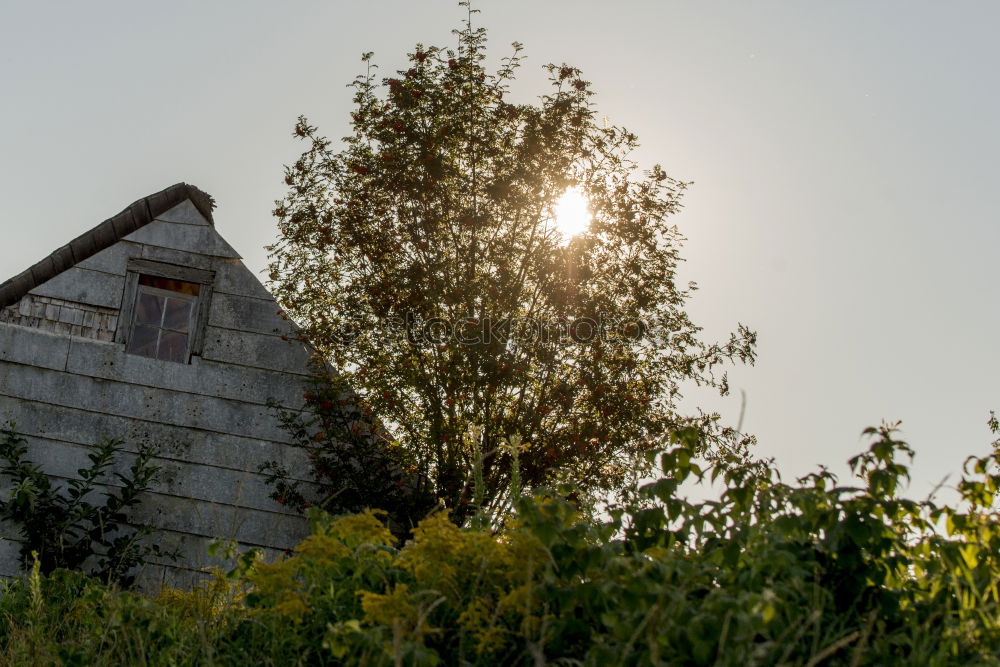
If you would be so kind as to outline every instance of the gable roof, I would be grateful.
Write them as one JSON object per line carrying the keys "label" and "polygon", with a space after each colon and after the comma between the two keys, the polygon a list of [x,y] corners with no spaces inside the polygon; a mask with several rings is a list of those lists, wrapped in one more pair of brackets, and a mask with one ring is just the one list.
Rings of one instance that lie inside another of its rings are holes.
{"label": "gable roof", "polygon": [[0,284],[0,309],[18,301],[31,290],[71,267],[118,242],[130,234],[150,223],[158,216],[186,200],[190,200],[209,223],[214,226],[212,214],[215,204],[212,197],[197,187],[182,182],[138,200],[116,215],[104,221],[60,248],[28,269]]}

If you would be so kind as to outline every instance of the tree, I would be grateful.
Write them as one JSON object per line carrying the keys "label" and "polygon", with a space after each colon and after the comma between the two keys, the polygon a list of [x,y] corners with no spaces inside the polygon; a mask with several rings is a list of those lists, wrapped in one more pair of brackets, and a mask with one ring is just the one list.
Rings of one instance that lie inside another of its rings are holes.
{"label": "tree", "polygon": [[[521,62],[519,43],[495,73],[486,70],[486,30],[471,23],[475,10],[469,10],[455,50],[418,45],[409,56],[409,68],[380,80],[370,53],[362,56],[368,70],[354,81],[353,133],[337,148],[302,116],[294,130],[308,148],[286,171],[287,195],[275,205],[281,239],[271,247],[270,287],[304,336],[365,401],[396,444],[411,454],[420,474],[460,521],[478,503],[494,512],[506,504],[513,475],[527,487],[566,481],[593,495],[618,490],[644,471],[646,456],[668,431],[692,422],[678,413],[681,386],[688,382],[728,389],[719,365],[734,359],[753,362],[755,335],[741,325],[725,344],[706,344],[682,308],[694,285],[678,286],[676,276],[682,235],[669,221],[687,184],[669,177],[659,165],[642,173],[630,156],[638,138],[626,129],[597,122],[591,86],[572,65],[546,66],[552,88],[536,105],[510,102],[509,87]],[[573,189],[585,195],[592,218],[586,231],[570,238],[556,227],[556,202]]]}

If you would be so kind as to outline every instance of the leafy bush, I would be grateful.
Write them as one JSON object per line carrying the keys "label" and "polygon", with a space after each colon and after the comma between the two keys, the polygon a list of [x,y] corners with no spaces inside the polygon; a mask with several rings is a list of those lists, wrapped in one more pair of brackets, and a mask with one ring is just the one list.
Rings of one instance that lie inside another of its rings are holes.
{"label": "leafy bush", "polygon": [[[90,465],[77,471],[79,478],[67,480],[65,491],[56,485],[40,468],[26,459],[28,445],[13,423],[8,423],[0,429],[0,475],[10,483],[9,496],[0,499],[0,518],[11,522],[19,529],[21,541],[20,556],[23,567],[31,567],[34,560],[40,562],[41,572],[46,575],[57,569],[84,570],[103,581],[128,586],[134,582],[133,570],[152,556],[176,558],[173,554],[142,540],[153,533],[153,529],[145,524],[128,524],[127,511],[140,503],[142,494],[149,490],[160,469],[152,461],[157,449],[147,445],[140,448],[127,474],[109,472],[124,449],[122,440],[104,438],[88,454]],[[111,475],[121,486],[105,488],[103,504],[91,503],[88,498]]]}
{"label": "leafy bush", "polygon": [[390,440],[384,429],[378,427],[369,408],[340,380],[320,369],[311,377],[310,390],[303,395],[305,403],[300,411],[275,404],[281,425],[295,446],[307,452],[312,484],[306,484],[292,477],[287,468],[276,461],[266,461],[258,469],[267,476],[267,484],[273,487],[270,497],[278,503],[300,511],[316,506],[333,514],[356,513],[374,505],[388,512],[390,527],[402,538],[437,504],[427,479],[417,475],[412,456]]}
{"label": "leafy bush", "polygon": [[[680,432],[658,460],[664,477],[643,487],[633,505],[616,508],[604,522],[584,518],[563,489],[522,498],[501,535],[486,529],[462,529],[441,511],[423,520],[401,549],[375,511],[334,517],[313,508],[311,535],[288,557],[269,564],[245,553],[238,567],[191,592],[167,591],[153,599],[122,594],[62,573],[14,582],[0,598],[0,655],[72,657],[77,663],[135,661],[170,664],[442,664],[980,664],[1000,661],[1000,518],[992,507],[1000,486],[1000,453],[968,459],[956,506],[904,499],[899,493],[910,451],[891,425],[867,431],[874,442],[850,463],[860,483],[844,487],[825,469],[787,485],[770,464],[733,457],[708,463],[695,457],[701,445],[697,431]],[[680,496],[681,484],[702,478],[716,479],[725,487],[717,500],[691,502]]]}

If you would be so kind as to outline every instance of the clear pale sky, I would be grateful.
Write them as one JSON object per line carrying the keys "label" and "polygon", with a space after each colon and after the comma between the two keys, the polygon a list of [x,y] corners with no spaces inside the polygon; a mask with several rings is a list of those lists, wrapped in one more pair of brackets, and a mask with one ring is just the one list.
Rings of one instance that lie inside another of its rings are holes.
{"label": "clear pale sky", "polygon": [[[787,478],[824,463],[843,474],[846,459],[864,447],[859,431],[884,419],[903,420],[904,435],[917,452],[911,494],[921,496],[969,455],[988,452],[987,411],[1000,408],[997,305],[1000,171],[999,2],[844,1],[840,2],[621,2],[486,0],[480,3],[495,59],[508,54],[513,39],[525,43],[527,59],[514,92],[525,100],[546,90],[542,64],[565,61],[581,68],[597,92],[598,112],[637,133],[643,144],[638,157],[646,167],[660,161],[672,176],[695,183],[675,221],[688,238],[683,278],[700,284],[689,310],[711,338],[722,338],[741,321],[759,333],[759,364],[731,371],[734,397],[722,400],[692,390],[690,399],[737,420],[740,388],[748,394],[744,428],[759,437],[759,454],[776,457]],[[0,0],[0,274],[4,280],[139,198],[179,181],[194,183],[217,198],[216,226],[256,272],[266,265],[263,247],[275,238],[271,203],[283,193],[282,165],[294,161],[302,147],[290,135],[297,114],[304,113],[334,139],[345,133],[351,100],[346,84],[361,70],[360,53],[372,50],[386,74],[400,66],[415,43],[450,45],[463,14],[452,0],[347,2],[310,0],[272,0],[31,2]]]}

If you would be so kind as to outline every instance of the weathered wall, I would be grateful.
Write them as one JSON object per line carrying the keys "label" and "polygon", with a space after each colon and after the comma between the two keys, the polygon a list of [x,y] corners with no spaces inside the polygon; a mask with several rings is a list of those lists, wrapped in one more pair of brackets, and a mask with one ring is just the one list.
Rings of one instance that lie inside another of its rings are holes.
{"label": "weathered wall", "polygon": [[[163,446],[161,480],[135,517],[165,530],[156,540],[166,548],[180,548],[184,562],[148,567],[141,577],[147,587],[162,582],[185,586],[209,563],[206,548],[214,538],[235,539],[245,546],[263,547],[271,555],[292,546],[306,534],[304,521],[270,500],[258,467],[265,460],[281,460],[300,476],[307,469],[300,452],[286,445],[287,440],[267,402],[270,398],[291,406],[301,405],[309,354],[301,345],[281,339],[291,326],[277,315],[278,305],[232,249],[187,200],[129,236],[34,289],[0,314],[0,421],[13,420],[30,441],[30,457],[56,478],[68,479],[86,464],[87,448],[102,436],[124,438],[132,452],[144,442]],[[142,258],[216,271],[202,355],[186,365],[125,354],[123,344],[111,342],[123,293],[127,261]],[[16,529],[0,524],[0,576],[17,572]]]}
{"label": "weathered wall", "polygon": [[113,339],[117,325],[118,309],[90,305],[32,294],[28,294],[15,305],[0,310],[0,321],[79,337],[108,341]]}

